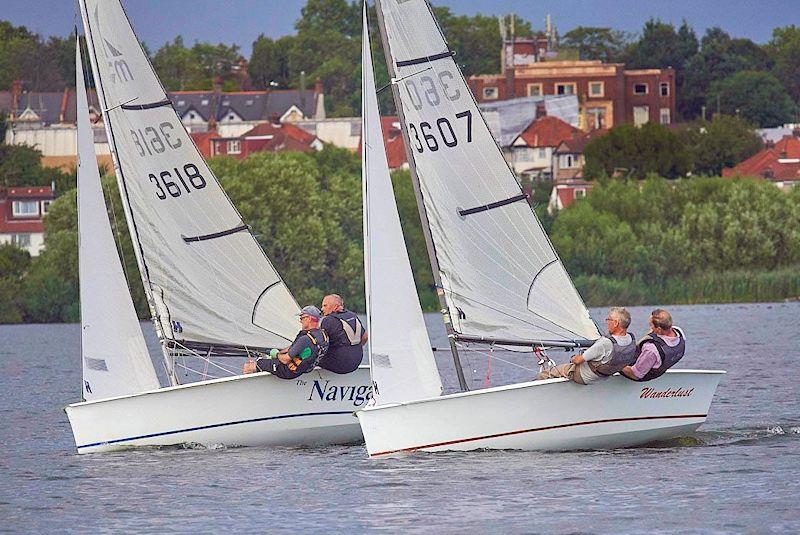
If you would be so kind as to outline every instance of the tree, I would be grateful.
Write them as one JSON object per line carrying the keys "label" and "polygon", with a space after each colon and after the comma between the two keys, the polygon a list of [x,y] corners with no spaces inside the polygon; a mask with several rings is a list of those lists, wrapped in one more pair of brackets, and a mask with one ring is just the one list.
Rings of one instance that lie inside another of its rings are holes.
{"label": "tree", "polygon": [[563,35],[560,41],[560,48],[578,51],[580,60],[598,60],[608,63],[621,61],[626,48],[629,44],[630,37],[624,32],[607,28],[579,26]]}
{"label": "tree", "polygon": [[717,106],[722,113],[737,115],[761,127],[770,127],[779,126],[794,119],[798,109],[778,80],[772,75],[766,72],[746,71],[741,71],[725,79],[713,82],[709,88],[706,104],[710,109]]}
{"label": "tree", "polygon": [[774,29],[772,39],[768,44],[766,49],[774,65],[772,72],[781,82],[796,103],[800,103],[800,28],[793,25]]}
{"label": "tree", "polygon": [[608,134],[591,140],[585,148],[586,165],[585,176],[596,179],[605,176],[613,176],[617,170],[622,169],[626,177],[643,178],[652,173],[669,178],[684,176],[691,168],[691,156],[679,137],[663,126],[653,123],[648,123],[639,128],[629,124],[625,124],[612,128]]}
{"label": "tree", "polygon": [[21,249],[10,243],[0,244],[0,323],[19,323],[23,321],[22,306],[22,279],[30,264],[30,256],[27,251]]}
{"label": "tree", "polygon": [[41,166],[41,153],[37,150],[26,145],[7,145],[0,142],[0,185],[5,187],[22,186],[49,186],[55,182],[57,195],[75,187],[75,173],[65,173],[55,168],[46,168]]}
{"label": "tree", "polygon": [[726,115],[718,115],[711,121],[699,121],[689,126],[682,134],[685,145],[691,154],[694,166],[693,173],[712,176],[719,175],[723,168],[733,166],[755,154],[764,146],[760,136],[754,132],[753,126],[742,118]]}
{"label": "tree", "polygon": [[253,42],[251,59],[248,64],[248,73],[254,85],[262,89],[270,89],[273,83],[285,87],[291,82],[291,72],[289,68],[289,49],[293,46],[294,36],[285,36],[275,40],[267,37],[262,34]]}
{"label": "tree", "polygon": [[[738,72],[747,70],[754,71],[768,70],[770,62],[769,58],[763,49],[748,39],[733,39],[725,32],[719,28],[709,28],[702,40],[699,52],[686,63],[684,76],[678,90],[678,108],[683,117],[688,119],[700,116],[702,107],[706,102],[706,97],[711,84],[718,80],[722,80]],[[713,106],[709,111],[717,109]]]}
{"label": "tree", "polygon": [[152,62],[163,85],[170,90],[179,90],[194,89],[204,85],[208,85],[201,68],[190,49],[185,47],[182,36],[176,36],[172,43],[167,43],[160,48],[153,57]]}
{"label": "tree", "polygon": [[697,47],[697,38],[685,20],[677,33],[673,24],[664,23],[658,20],[651,19],[646,22],[640,39],[629,47],[626,56],[626,65],[630,68],[661,68],[672,67],[680,72],[688,59],[696,53]]}

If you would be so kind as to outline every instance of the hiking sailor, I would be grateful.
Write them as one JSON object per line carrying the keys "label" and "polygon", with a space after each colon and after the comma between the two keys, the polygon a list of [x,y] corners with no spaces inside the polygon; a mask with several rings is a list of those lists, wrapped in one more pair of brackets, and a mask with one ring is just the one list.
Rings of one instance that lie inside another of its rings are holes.
{"label": "hiking sailor", "polygon": [[607,378],[627,366],[634,363],[636,359],[637,348],[633,334],[626,331],[631,321],[630,313],[624,307],[612,307],[605,320],[608,331],[608,336],[603,336],[581,354],[572,356],[570,363],[565,364],[540,373],[537,379],[544,379],[558,377],[565,377],[579,384],[587,385]]}
{"label": "hiking sailor", "polygon": [[662,375],[683,357],[685,350],[685,340],[683,332],[672,324],[672,317],[665,309],[654,309],[651,314],[649,320],[651,331],[637,342],[638,356],[633,366],[627,366],[621,370],[622,374],[633,380],[640,381],[649,381]]}
{"label": "hiking sailor", "polygon": [[332,294],[324,297],[322,304],[322,311],[324,315],[320,325],[328,334],[330,338],[330,347],[324,358],[319,363],[320,367],[339,374],[345,374],[355,371],[361,363],[363,355],[362,346],[367,342],[368,336],[366,331],[356,314],[345,309],[343,299],[338,295]]}
{"label": "hiking sailor", "polygon": [[256,360],[248,359],[243,368],[243,373],[254,373],[258,371],[265,371],[283,379],[293,379],[314,369],[329,348],[329,339],[327,333],[318,326],[322,314],[316,306],[306,306],[299,313],[302,328],[293,342],[289,347],[280,350],[272,349],[269,356],[260,357]]}

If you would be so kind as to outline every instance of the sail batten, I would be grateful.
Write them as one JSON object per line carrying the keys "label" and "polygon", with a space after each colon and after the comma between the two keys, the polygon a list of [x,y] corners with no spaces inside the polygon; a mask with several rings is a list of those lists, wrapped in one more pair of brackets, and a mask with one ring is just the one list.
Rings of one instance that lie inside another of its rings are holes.
{"label": "sail batten", "polygon": [[223,345],[281,347],[294,337],[297,327],[297,303],[190,138],[133,31],[119,0],[80,0],[82,15],[89,45],[93,50],[92,65],[101,99],[118,180],[148,299],[160,338]]}
{"label": "sail batten", "polygon": [[421,199],[436,259],[434,263],[455,334],[476,339],[551,340],[596,339],[599,334],[557,254],[528,203],[523,201],[525,195],[491,134],[435,20],[426,0],[378,0],[387,40],[387,62],[392,68],[396,100],[409,156],[418,179]]}

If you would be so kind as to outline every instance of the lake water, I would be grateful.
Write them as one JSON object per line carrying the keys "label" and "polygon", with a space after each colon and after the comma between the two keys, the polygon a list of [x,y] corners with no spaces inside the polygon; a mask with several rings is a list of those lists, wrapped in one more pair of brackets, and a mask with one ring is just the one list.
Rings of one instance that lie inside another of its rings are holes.
{"label": "lake water", "polygon": [[[418,454],[396,459],[368,460],[363,446],[271,450],[259,448],[197,449],[167,448],[78,456],[63,407],[80,399],[79,326],[73,325],[0,326],[0,443],[5,448],[0,461],[0,532],[343,532],[347,531],[502,532],[796,532],[800,531],[800,404],[797,383],[800,372],[800,350],[791,337],[797,334],[800,302],[768,304],[683,306],[669,307],[677,324],[685,328],[689,350],[680,367],[726,369],[707,422],[694,437],[678,440],[663,447],[573,453],[489,452]],[[478,387],[533,378],[535,364],[528,355],[494,354],[489,375],[487,353],[465,352],[469,380]],[[427,316],[434,346],[447,347],[438,315]],[[446,386],[456,385],[447,352],[436,353]],[[649,308],[635,307],[632,331],[643,334]],[[594,309],[592,314],[600,324],[606,310]],[[569,353],[552,353],[557,362],[565,362]],[[155,341],[148,324],[146,331],[155,350]]]}

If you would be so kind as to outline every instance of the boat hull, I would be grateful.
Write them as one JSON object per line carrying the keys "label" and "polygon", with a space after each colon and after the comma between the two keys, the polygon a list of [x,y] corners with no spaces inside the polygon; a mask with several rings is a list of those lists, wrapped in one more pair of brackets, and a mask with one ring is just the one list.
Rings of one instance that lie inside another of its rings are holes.
{"label": "boat hull", "polygon": [[724,371],[676,370],[650,382],[640,383],[617,376],[590,386],[584,386],[562,379],[551,379],[444,396],[401,404],[392,404],[367,407],[357,412],[369,455],[373,457],[391,456],[420,450],[430,452],[452,450],[464,451],[477,449],[564,450],[606,449],[634,446],[687,435],[705,421],[716,388]]}
{"label": "boat hull", "polygon": [[65,408],[73,431],[78,453],[100,452],[142,446],[161,446],[183,444],[242,446],[312,446],[357,443],[363,440],[359,425],[352,412],[364,406],[371,394],[369,367],[363,366],[351,374],[340,375],[319,369],[293,380],[283,380],[266,373],[225,378],[160,389],[133,395],[72,404]]}

